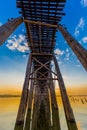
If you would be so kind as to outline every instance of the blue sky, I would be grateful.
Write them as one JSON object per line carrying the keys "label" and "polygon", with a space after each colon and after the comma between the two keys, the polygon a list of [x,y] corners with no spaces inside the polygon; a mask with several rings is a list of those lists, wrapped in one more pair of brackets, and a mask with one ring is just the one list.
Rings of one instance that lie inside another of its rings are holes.
{"label": "blue sky", "polygon": [[[25,55],[25,53],[30,51],[27,49],[27,44],[25,38],[25,28],[23,23],[19,28],[16,29],[16,30],[0,48],[0,88],[8,88],[6,87],[14,88],[12,87],[18,88],[22,88],[24,79],[27,61],[28,55]],[[66,86],[71,87],[76,87],[87,86],[87,73],[69,47],[65,41],[62,36],[58,31],[56,34],[56,39],[55,54],[57,54],[57,58],[59,62],[60,67]],[[67,0],[66,5],[64,9],[64,11],[66,14],[62,19],[61,24],[64,24],[67,28],[67,29],[80,43],[83,47],[87,49],[87,4],[87,0]],[[0,25],[4,24],[10,18],[14,18],[20,16],[19,12],[18,14],[19,9],[16,8],[16,0],[4,0],[0,2]]]}

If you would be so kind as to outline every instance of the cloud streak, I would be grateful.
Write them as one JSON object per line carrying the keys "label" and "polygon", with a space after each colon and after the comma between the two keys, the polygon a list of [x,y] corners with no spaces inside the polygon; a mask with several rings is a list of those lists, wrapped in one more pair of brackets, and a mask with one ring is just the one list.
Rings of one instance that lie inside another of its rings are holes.
{"label": "cloud streak", "polygon": [[87,6],[87,0],[81,0],[81,4],[84,8],[85,7]]}
{"label": "cloud streak", "polygon": [[65,61],[68,61],[70,58],[70,52],[68,48],[65,50],[65,55],[66,53],[65,57]]}
{"label": "cloud streak", "polygon": [[59,49],[55,49],[54,52],[56,55],[61,56],[64,54],[64,51]]}
{"label": "cloud streak", "polygon": [[20,52],[25,52],[29,50],[26,40],[24,35],[20,34],[17,36],[15,35],[11,37],[7,40],[7,45],[6,45],[8,49],[12,50],[12,51],[16,50]]}
{"label": "cloud streak", "polygon": [[75,29],[74,35],[77,36],[79,36],[80,32],[80,30],[84,30],[85,21],[83,17],[81,17],[78,24]]}
{"label": "cloud streak", "polygon": [[84,43],[87,43],[87,36],[83,37],[81,41]]}

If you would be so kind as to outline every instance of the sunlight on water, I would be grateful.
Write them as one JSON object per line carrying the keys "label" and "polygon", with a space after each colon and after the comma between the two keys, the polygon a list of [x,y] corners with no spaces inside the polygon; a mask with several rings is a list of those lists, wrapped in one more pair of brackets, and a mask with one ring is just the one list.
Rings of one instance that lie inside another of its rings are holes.
{"label": "sunlight on water", "polygon": [[0,130],[13,130],[14,128],[14,126],[15,122],[18,109],[20,98],[0,98]]}
{"label": "sunlight on water", "polygon": [[[78,130],[87,130],[87,96],[70,96],[70,99],[69,97],[70,101],[74,114],[77,124]],[[66,124],[64,112],[63,107],[62,100],[61,102],[61,97],[59,96],[57,96],[57,99],[59,108],[60,118],[60,122],[62,122],[61,125],[61,129],[64,130],[69,130],[67,128],[67,124]]]}
{"label": "sunlight on water", "polygon": [[[14,98],[10,97],[12,98],[0,98],[0,130],[13,130],[14,128],[16,118],[19,104],[20,98],[18,97]],[[87,103],[86,101],[87,97],[81,96],[83,97],[79,96],[73,96],[75,97],[70,97],[71,104],[73,109],[74,113],[77,123],[79,130],[87,130]],[[57,96],[57,99],[59,108],[60,118],[61,126],[61,130],[67,130],[67,127],[65,118],[63,109],[62,105],[61,98],[60,96]]]}

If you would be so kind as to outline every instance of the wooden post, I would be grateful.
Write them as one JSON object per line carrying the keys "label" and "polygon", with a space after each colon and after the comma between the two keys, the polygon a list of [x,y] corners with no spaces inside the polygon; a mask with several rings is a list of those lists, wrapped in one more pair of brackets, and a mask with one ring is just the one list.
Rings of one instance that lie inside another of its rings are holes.
{"label": "wooden post", "polygon": [[20,17],[16,18],[14,20],[14,18],[9,20],[8,22],[0,27],[0,47],[7,39],[14,31],[23,21],[24,20]]}
{"label": "wooden post", "polygon": [[44,86],[44,90],[45,91],[41,92],[41,86],[37,85],[39,86],[36,86],[34,100],[34,107],[33,111],[32,126],[32,130],[50,130],[50,106],[49,101],[48,90],[46,86]]}
{"label": "wooden post", "polygon": [[34,102],[33,109],[32,122],[32,130],[37,130],[38,129],[37,126],[37,121],[39,110],[39,106],[38,93],[38,86],[36,85],[34,89],[35,90],[34,93]]}
{"label": "wooden post", "polygon": [[30,130],[31,117],[32,107],[33,96],[34,86],[34,82],[35,81],[31,80],[30,91],[29,90],[28,103],[28,107],[26,119],[25,126],[25,130]]}
{"label": "wooden post", "polygon": [[53,58],[56,70],[57,74],[57,76],[59,83],[60,90],[62,99],[65,112],[66,119],[71,122],[75,122],[75,120],[73,112],[70,104],[66,90],[64,82],[59,68],[55,55],[53,55]]}
{"label": "wooden post", "polygon": [[[32,58],[31,55],[31,53],[28,60],[28,62],[26,72],[25,79],[24,83],[23,88],[21,99],[19,108],[17,118],[15,127],[16,125],[16,127],[22,125],[23,125],[24,121],[25,114],[26,110],[27,102],[28,93],[29,81],[31,69],[32,60],[30,59]],[[15,130],[16,130],[16,129],[15,128]],[[21,128],[21,130],[22,130],[22,129]]]}
{"label": "wooden post", "polygon": [[68,44],[76,55],[79,60],[86,70],[87,72],[87,50],[80,45],[79,42],[74,39],[71,35],[63,26],[59,25],[58,26],[58,30],[60,31],[67,42]]}
{"label": "wooden post", "polygon": [[[52,130],[60,130],[60,124],[59,115],[59,111],[56,98],[55,89],[54,85],[53,80],[51,80],[49,85],[50,91],[51,103],[52,115],[52,119],[53,123]],[[52,78],[52,74],[50,72],[50,78]]]}

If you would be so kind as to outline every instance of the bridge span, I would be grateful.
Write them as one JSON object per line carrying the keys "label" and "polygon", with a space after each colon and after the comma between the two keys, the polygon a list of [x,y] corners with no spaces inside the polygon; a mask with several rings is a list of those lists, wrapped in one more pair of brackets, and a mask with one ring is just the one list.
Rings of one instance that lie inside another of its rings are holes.
{"label": "bridge span", "polygon": [[[30,52],[28,60],[23,88],[18,112],[14,130],[61,130],[60,125],[61,121],[60,123],[59,112],[55,92],[55,88],[54,81],[57,80],[59,85],[62,100],[66,119],[68,130],[77,130],[77,127],[72,108],[71,107],[68,97],[65,85],[59,68],[58,62],[54,54],[54,50],[56,37],[55,38],[56,31],[60,31],[64,38],[79,60],[87,72],[87,51],[81,46],[77,40],[76,41],[72,35],[67,31],[65,27],[61,25],[61,20],[63,18],[61,17],[65,15],[64,10],[63,12],[66,1],[67,0],[17,0],[17,7],[21,9],[20,10],[21,17],[11,19],[5,24],[0,27],[0,45],[2,45],[16,28],[23,22],[24,22],[26,30],[26,37],[28,45],[29,49],[30,47]],[[55,67],[55,71],[52,70],[52,65],[51,67],[52,60],[53,62]]]}

